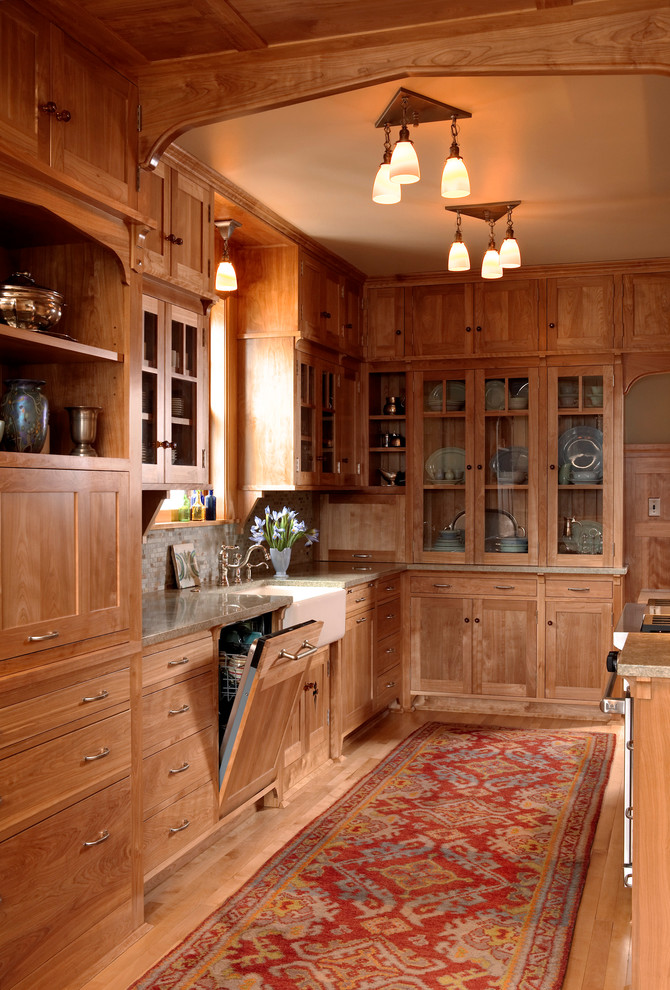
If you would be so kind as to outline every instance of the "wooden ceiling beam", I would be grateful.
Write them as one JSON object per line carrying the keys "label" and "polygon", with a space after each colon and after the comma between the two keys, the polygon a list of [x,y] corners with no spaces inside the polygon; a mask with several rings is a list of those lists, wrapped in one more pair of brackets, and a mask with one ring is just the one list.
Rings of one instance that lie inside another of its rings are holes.
{"label": "wooden ceiling beam", "polygon": [[486,23],[505,22],[495,29],[473,31],[472,21],[468,22],[470,33],[459,32],[454,22],[330,41],[273,47],[262,51],[170,61],[141,70],[139,77],[144,126],[140,139],[140,162],[153,168],[168,145],[190,128],[380,83],[413,76],[611,73],[645,73],[670,74],[670,13],[666,2],[602,1],[500,18],[488,18]]}
{"label": "wooden ceiling beam", "polygon": [[236,10],[232,5],[222,0],[190,0],[208,20],[213,21],[219,25],[231,39],[231,47],[239,51],[246,51],[267,48],[267,43]]}

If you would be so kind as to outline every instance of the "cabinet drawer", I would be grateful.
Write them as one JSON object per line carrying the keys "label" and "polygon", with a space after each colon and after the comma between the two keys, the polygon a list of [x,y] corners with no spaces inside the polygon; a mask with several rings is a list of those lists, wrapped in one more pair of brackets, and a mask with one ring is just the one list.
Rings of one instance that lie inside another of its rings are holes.
{"label": "cabinet drawer", "polygon": [[14,985],[82,934],[126,904],[128,908],[128,925],[126,933],[113,926],[108,945],[101,934],[100,952],[107,951],[133,928],[131,908],[131,789],[128,777],[7,840],[0,847],[0,888],[2,899],[2,924],[0,928],[0,950],[3,984]]}
{"label": "cabinet drawer", "polygon": [[216,823],[216,794],[212,784],[208,783],[199,787],[148,819],[144,824],[144,871],[146,875],[172,857],[178,854],[200,835]]}
{"label": "cabinet drawer", "polygon": [[375,635],[378,640],[395,634],[400,630],[401,622],[401,606],[399,597],[377,605],[375,613],[375,620],[376,624]]}
{"label": "cabinet drawer", "polygon": [[129,668],[98,676],[93,679],[73,684],[65,688],[0,709],[0,749],[13,745],[38,734],[59,728],[77,720],[104,715],[105,711],[118,705],[129,706],[130,690]]}
{"label": "cabinet drawer", "polygon": [[379,603],[399,596],[401,591],[401,582],[399,574],[386,578],[380,578],[376,584],[376,601]]}
{"label": "cabinet drawer", "polygon": [[401,636],[398,632],[396,635],[377,642],[375,649],[374,664],[375,674],[378,674],[397,664],[401,661]]}
{"label": "cabinet drawer", "polygon": [[346,589],[346,597],[345,602],[347,615],[360,610],[368,608],[375,603],[375,582],[368,583],[359,585]]}
{"label": "cabinet drawer", "polygon": [[380,708],[387,705],[400,696],[401,690],[401,666],[397,665],[376,676],[375,683],[375,707]]}
{"label": "cabinet drawer", "polygon": [[144,753],[148,755],[197,732],[215,722],[216,710],[212,675],[204,674],[177,683],[145,696],[143,702]]}
{"label": "cabinet drawer", "polygon": [[167,801],[173,801],[181,793],[213,779],[214,775],[214,754],[215,748],[214,729],[210,727],[156,753],[143,761],[143,802],[144,816],[149,817],[154,810]]}
{"label": "cabinet drawer", "polygon": [[610,600],[613,595],[613,581],[603,578],[593,579],[588,575],[577,575],[571,578],[548,578],[546,582],[546,596],[551,598],[574,599],[584,598],[589,599],[603,599]]}
{"label": "cabinet drawer", "polygon": [[153,653],[145,654],[143,658],[142,669],[142,679],[144,688],[171,680],[176,680],[191,676],[193,672],[213,667],[214,650],[212,637],[210,635],[195,640],[171,646]]}
{"label": "cabinet drawer", "polygon": [[42,816],[51,808],[69,803],[74,799],[115,779],[128,775],[130,766],[130,712],[127,711],[76,730],[0,761],[0,835],[9,834],[27,818],[34,820]]}
{"label": "cabinet drawer", "polygon": [[449,573],[426,576],[414,576],[411,580],[411,591],[413,595],[441,594],[462,597],[535,597],[537,593],[537,581],[535,577],[519,576],[515,574],[501,575],[494,578],[487,575],[479,574],[464,576],[459,575],[452,579]]}

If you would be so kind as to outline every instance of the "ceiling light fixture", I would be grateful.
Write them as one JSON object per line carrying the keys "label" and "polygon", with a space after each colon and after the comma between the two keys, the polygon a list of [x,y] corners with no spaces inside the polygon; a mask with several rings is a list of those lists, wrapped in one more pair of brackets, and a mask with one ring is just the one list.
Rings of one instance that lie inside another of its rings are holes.
{"label": "ceiling light fixture", "polygon": [[[469,181],[456,140],[458,132],[456,122],[457,118],[470,117],[470,113],[405,89],[399,89],[374,126],[384,128],[387,133],[390,127],[400,126],[399,136],[388,164],[388,184],[397,185],[410,184],[420,181],[420,168],[418,158],[409,134],[409,122],[415,127],[422,123],[451,120],[452,140],[449,156],[445,164],[442,183],[442,195],[451,198],[460,198],[469,194]],[[373,201],[381,203],[393,203],[399,199],[376,197],[373,189]],[[386,152],[378,173],[378,180],[386,159]],[[452,172],[458,172],[457,185],[452,178]]]}
{"label": "ceiling light fixture", "polygon": [[451,123],[452,142],[449,155],[445,162],[441,184],[441,196],[445,198],[461,198],[470,195],[470,183],[467,170],[460,153],[460,149],[457,142],[458,130],[456,123],[456,116],[452,114]]}
{"label": "ceiling light fixture", "polygon": [[390,140],[390,125],[387,123],[384,128],[385,132],[385,137],[384,154],[382,162],[379,167],[373,186],[372,198],[374,202],[384,204],[391,204],[399,202],[401,198],[401,185],[397,182],[392,182],[389,177],[389,168],[392,156],[392,152]]}
{"label": "ceiling light fixture", "polygon": [[457,210],[457,219],[455,236],[449,252],[448,261],[448,271],[468,271],[470,267],[470,261],[467,248],[463,241],[461,229],[461,214]]}
{"label": "ceiling light fixture", "polygon": [[[503,276],[503,268],[520,266],[520,254],[512,225],[512,210],[520,205],[521,201],[481,204],[470,206],[445,206],[446,210],[457,213],[456,233],[449,252],[448,271],[469,271],[469,261],[467,249],[463,241],[461,229],[461,214],[482,220],[488,224],[490,229],[488,248],[483,259],[481,272],[482,278],[495,279]],[[496,249],[494,231],[495,222],[507,213],[507,225],[506,236],[500,252]]]}
{"label": "ceiling light fixture", "polygon": [[216,275],[215,288],[216,292],[222,292],[233,291],[237,289],[237,277],[229,256],[228,243],[230,238],[237,227],[241,227],[241,223],[232,219],[215,221],[215,225],[219,231],[222,237],[224,246],[223,253],[223,257],[217,269]]}

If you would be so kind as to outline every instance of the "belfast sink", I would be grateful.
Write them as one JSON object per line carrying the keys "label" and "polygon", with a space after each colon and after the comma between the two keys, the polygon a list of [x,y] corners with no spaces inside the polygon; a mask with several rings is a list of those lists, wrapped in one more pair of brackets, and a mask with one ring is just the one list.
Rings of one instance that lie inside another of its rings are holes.
{"label": "belfast sink", "polygon": [[289,596],[293,599],[292,604],[286,607],[282,622],[284,628],[312,619],[323,621],[323,626],[318,645],[323,646],[336,641],[344,636],[345,628],[345,592],[343,588],[321,587],[302,585],[287,585],[278,583],[258,585],[244,593],[272,596]]}

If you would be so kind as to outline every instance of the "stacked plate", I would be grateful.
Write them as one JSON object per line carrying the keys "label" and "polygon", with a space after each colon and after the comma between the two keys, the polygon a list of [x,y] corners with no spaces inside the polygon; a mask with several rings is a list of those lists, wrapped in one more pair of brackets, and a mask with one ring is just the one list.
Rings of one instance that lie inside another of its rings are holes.
{"label": "stacked plate", "polygon": [[183,417],[184,413],[184,401],[182,397],[173,397],[171,403],[172,412],[172,416],[177,417]]}
{"label": "stacked plate", "polygon": [[444,552],[461,552],[464,548],[464,541],[465,535],[464,530],[459,530],[445,529],[440,532],[437,539],[431,549]]}
{"label": "stacked plate", "polygon": [[527,553],[528,549],[528,539],[525,537],[501,537],[495,540],[495,547],[496,551],[506,553]]}

